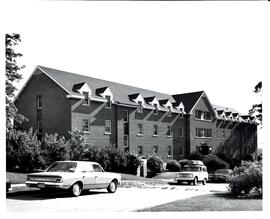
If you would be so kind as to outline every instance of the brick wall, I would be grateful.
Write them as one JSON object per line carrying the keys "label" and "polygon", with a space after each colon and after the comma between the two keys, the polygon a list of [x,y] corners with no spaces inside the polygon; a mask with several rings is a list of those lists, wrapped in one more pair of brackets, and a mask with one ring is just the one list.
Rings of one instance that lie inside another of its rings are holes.
{"label": "brick wall", "polygon": [[68,137],[67,131],[70,130],[71,125],[71,121],[70,100],[66,98],[66,92],[61,88],[53,81],[44,74],[37,70],[39,74],[33,76],[26,87],[21,94],[19,99],[15,103],[18,109],[21,114],[28,118],[29,122],[24,122],[18,126],[22,129],[27,130],[32,127],[35,132],[37,129],[37,105],[36,101],[37,95],[42,95],[42,112],[43,132],[51,134],[54,133]]}

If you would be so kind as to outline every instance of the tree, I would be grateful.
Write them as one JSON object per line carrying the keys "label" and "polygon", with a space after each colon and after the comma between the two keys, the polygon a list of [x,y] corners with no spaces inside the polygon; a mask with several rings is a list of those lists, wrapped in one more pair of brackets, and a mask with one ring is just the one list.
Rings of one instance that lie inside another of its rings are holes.
{"label": "tree", "polygon": [[[262,124],[262,103],[258,103],[260,104],[256,104],[252,105],[252,107],[249,111],[249,115],[255,117],[257,121],[258,121],[261,126]],[[256,93],[260,93],[262,90],[262,81],[258,82],[254,89],[255,94]]]}
{"label": "tree", "polygon": [[18,81],[22,79],[22,75],[18,73],[19,71],[25,67],[24,65],[20,66],[17,63],[17,58],[21,57],[23,55],[20,53],[15,52],[14,47],[14,46],[18,45],[21,41],[20,34],[12,33],[14,34],[6,34],[5,40],[6,50],[6,104],[6,124],[7,130],[8,130],[13,127],[13,121],[20,123],[24,121],[26,118],[22,115],[19,114],[17,109],[13,102],[15,97],[14,92],[18,89],[13,85],[14,81]]}

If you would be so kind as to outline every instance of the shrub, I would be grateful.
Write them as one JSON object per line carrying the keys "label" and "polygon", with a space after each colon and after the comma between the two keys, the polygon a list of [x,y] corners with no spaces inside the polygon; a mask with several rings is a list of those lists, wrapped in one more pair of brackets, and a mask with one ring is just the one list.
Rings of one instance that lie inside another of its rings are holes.
{"label": "shrub", "polygon": [[247,194],[253,189],[261,190],[262,188],[262,163],[260,162],[256,162],[242,161],[241,166],[239,167],[234,168],[233,172],[234,172],[233,176],[230,182],[229,187],[230,191],[235,195],[238,195],[244,192]]}
{"label": "shrub", "polygon": [[126,157],[127,161],[126,165],[126,169],[125,172],[131,174],[137,174],[137,170],[140,165],[140,159],[135,155],[128,154]]}
{"label": "shrub", "polygon": [[172,172],[176,172],[180,171],[181,167],[181,165],[175,160],[171,160],[167,162],[166,168],[167,170]]}
{"label": "shrub", "polygon": [[39,141],[35,132],[34,134],[31,128],[28,132],[24,131],[20,131],[13,129],[14,130],[10,130],[7,134],[6,143],[6,154],[7,170],[11,170],[16,167],[19,167],[20,170],[26,172],[24,171],[29,172],[34,170],[34,169],[43,167],[44,163],[44,161],[41,155],[40,141]]}
{"label": "shrub", "polygon": [[88,146],[86,142],[86,138],[83,132],[78,130],[76,130],[72,132],[69,132],[71,136],[70,135],[70,140],[68,141],[69,155],[68,155],[71,160],[83,160],[88,149]]}
{"label": "shrub", "polygon": [[43,141],[42,139],[41,148],[41,155],[44,161],[44,166],[47,166],[56,161],[67,160],[69,159],[69,153],[68,143],[64,137],[59,137],[58,134],[55,134],[51,135],[45,134]]}
{"label": "shrub", "polygon": [[147,160],[147,167],[153,174],[160,173],[162,172],[163,166],[163,161],[160,157],[156,156],[152,155],[154,156],[149,157]]}
{"label": "shrub", "polygon": [[205,164],[205,165],[209,171],[214,171],[218,169],[222,169],[225,168],[225,165],[221,163],[217,162],[219,161],[213,160],[211,160],[206,163]]}

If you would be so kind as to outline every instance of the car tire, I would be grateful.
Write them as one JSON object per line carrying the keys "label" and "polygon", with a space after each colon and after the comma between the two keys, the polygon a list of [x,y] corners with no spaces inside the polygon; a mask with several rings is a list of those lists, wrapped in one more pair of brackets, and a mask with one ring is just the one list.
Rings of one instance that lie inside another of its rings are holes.
{"label": "car tire", "polygon": [[117,183],[114,179],[109,185],[107,188],[107,191],[110,193],[115,193],[117,189]]}
{"label": "car tire", "polygon": [[179,186],[182,182],[183,181],[177,180],[177,184],[179,184]]}
{"label": "car tire", "polygon": [[203,179],[202,184],[205,185],[206,185],[206,179]]}
{"label": "car tire", "polygon": [[198,184],[198,180],[196,176],[193,181],[193,184],[194,186]]}
{"label": "car tire", "polygon": [[74,183],[76,184],[73,184],[70,190],[72,195],[76,197],[77,197],[81,194],[82,190],[82,186],[78,183]]}

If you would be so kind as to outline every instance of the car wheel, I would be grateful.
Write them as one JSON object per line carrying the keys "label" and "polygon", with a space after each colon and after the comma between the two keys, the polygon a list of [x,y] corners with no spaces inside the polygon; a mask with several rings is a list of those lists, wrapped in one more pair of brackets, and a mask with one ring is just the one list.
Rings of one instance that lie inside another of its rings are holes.
{"label": "car wheel", "polygon": [[177,180],[177,184],[181,184],[182,182],[183,181]]}
{"label": "car wheel", "polygon": [[117,189],[117,182],[116,181],[112,181],[107,188],[107,191],[110,193],[114,193]]}
{"label": "car wheel", "polygon": [[71,193],[73,196],[77,196],[76,197],[80,195],[82,191],[82,188],[80,184],[78,183],[77,183],[73,184],[73,186],[71,188]]}
{"label": "car wheel", "polygon": [[193,181],[193,185],[197,185],[198,184],[198,180],[196,176]]}
{"label": "car wheel", "polygon": [[205,185],[206,185],[206,179],[203,179],[202,184]]}

